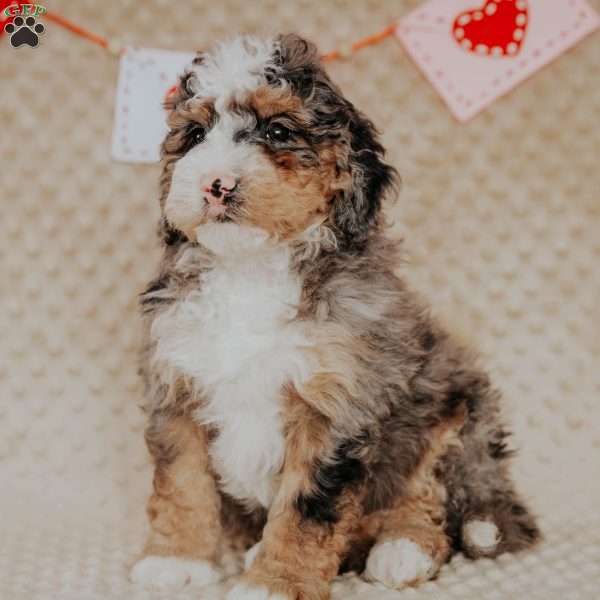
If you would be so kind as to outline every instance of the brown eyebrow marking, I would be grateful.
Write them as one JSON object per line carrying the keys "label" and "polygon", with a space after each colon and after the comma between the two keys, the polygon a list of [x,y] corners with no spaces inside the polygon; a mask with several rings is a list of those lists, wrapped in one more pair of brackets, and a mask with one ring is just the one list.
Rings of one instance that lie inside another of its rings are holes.
{"label": "brown eyebrow marking", "polygon": [[180,155],[185,144],[186,136],[189,133],[191,126],[199,125],[208,130],[214,125],[217,117],[214,107],[214,98],[192,98],[182,102],[173,110],[168,114],[167,123],[170,130],[165,139],[162,146],[163,157],[168,161],[169,159],[174,160]]}
{"label": "brown eyebrow marking", "polygon": [[265,119],[281,113],[290,113],[301,121],[306,120],[306,115],[303,119],[303,105],[301,99],[293,94],[289,88],[284,88],[280,89],[264,86],[259,88],[250,94],[246,101],[249,107],[253,109],[259,117]]}
{"label": "brown eyebrow marking", "polygon": [[211,126],[214,122],[216,115],[214,107],[214,98],[191,98],[180,105],[174,110],[170,114],[167,121],[170,129],[177,129],[187,126],[191,120],[206,127]]}

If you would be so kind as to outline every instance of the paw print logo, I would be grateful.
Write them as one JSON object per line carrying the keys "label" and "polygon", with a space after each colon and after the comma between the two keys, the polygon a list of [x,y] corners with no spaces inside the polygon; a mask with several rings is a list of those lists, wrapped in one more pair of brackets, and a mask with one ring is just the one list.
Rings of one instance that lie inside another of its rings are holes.
{"label": "paw print logo", "polygon": [[36,23],[36,19],[32,16],[28,16],[25,20],[20,16],[16,16],[12,23],[7,23],[4,27],[5,32],[10,35],[10,42],[13,47],[16,48],[25,44],[33,48],[37,46],[39,42],[39,35],[44,34],[45,28],[42,23]]}

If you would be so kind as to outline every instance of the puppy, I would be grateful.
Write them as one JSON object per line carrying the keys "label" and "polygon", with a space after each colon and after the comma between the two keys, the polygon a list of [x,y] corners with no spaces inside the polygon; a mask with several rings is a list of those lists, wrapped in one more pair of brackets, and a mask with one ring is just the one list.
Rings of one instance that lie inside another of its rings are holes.
{"label": "puppy", "polygon": [[468,353],[434,322],[418,298],[394,272],[398,265],[397,244],[386,238],[381,210],[383,198],[394,193],[397,172],[383,160],[384,153],[373,124],[344,97],[322,68],[314,45],[293,34],[270,39],[238,38],[197,56],[168,105],[170,130],[162,147],[161,236],[164,254],[157,274],[140,298],[146,335],[141,368],[146,390],[147,444],[155,465],[153,492],[148,505],[151,532],[141,560],[133,567],[132,580],[155,585],[209,584],[231,572],[232,558],[246,551],[245,573],[228,594],[228,600],[323,600],[329,598],[330,581],[340,572],[351,569],[395,589],[432,579],[455,550],[474,558],[527,549],[540,537],[534,519],[514,490],[507,471],[507,433],[499,418],[499,395]]}

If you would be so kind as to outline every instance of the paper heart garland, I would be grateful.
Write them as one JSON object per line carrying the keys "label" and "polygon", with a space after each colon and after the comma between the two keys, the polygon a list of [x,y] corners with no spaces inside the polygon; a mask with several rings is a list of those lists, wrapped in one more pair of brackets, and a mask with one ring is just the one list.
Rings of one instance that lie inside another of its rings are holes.
{"label": "paper heart garland", "polygon": [[482,56],[501,57],[509,57],[516,56],[520,51],[527,29],[529,20],[528,5],[527,0],[487,0],[484,6],[478,9],[469,10],[461,13],[455,18],[452,29],[454,40],[465,50]]}

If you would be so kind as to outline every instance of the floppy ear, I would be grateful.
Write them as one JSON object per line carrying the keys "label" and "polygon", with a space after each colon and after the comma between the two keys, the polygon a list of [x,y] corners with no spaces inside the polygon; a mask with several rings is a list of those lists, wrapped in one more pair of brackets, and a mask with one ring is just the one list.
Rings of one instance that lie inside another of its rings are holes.
{"label": "floppy ear", "polygon": [[365,241],[371,228],[377,224],[384,197],[396,188],[399,181],[398,172],[383,160],[385,152],[378,140],[378,135],[373,123],[348,103],[349,116],[348,121],[349,146],[347,165],[350,175],[348,186],[339,192],[333,201],[330,219],[349,244],[359,244]]}
{"label": "floppy ear", "polygon": [[329,220],[347,244],[360,244],[366,240],[370,228],[376,224],[382,201],[387,192],[394,188],[399,179],[396,170],[383,161],[384,150],[378,140],[377,132],[373,124],[350,103],[328,76],[320,62],[318,52],[315,45],[294,34],[278,37],[278,51],[275,58],[276,69],[272,75],[282,77],[291,85],[294,92],[302,98],[313,113],[314,131],[323,140],[329,139],[337,146],[339,154],[337,167],[344,186],[333,199]]}
{"label": "floppy ear", "polygon": [[285,79],[299,96],[305,98],[313,92],[315,80],[321,68],[317,48],[315,44],[297,35],[298,34],[283,34],[278,36],[274,58],[274,67],[267,70],[266,76],[269,83],[275,83],[279,77]]}
{"label": "floppy ear", "polygon": [[[188,70],[179,76],[179,80],[176,85],[169,89],[163,101],[163,107],[168,114],[171,114],[177,107],[181,103],[193,97],[194,93],[191,89],[191,84],[193,76],[192,72]],[[202,60],[202,55],[197,55],[192,62],[192,65],[201,64]]]}
{"label": "floppy ear", "polygon": [[[167,220],[163,210],[170,186],[175,161],[177,157],[169,148],[169,140],[176,138],[182,120],[176,109],[188,100],[194,96],[190,88],[190,81],[193,75],[189,70],[180,76],[178,84],[169,91],[163,101],[163,106],[166,112],[166,118],[169,130],[161,146],[161,160],[163,169],[160,181],[161,193],[160,198],[161,216],[158,226],[158,235],[166,246],[176,246],[187,241],[187,237],[180,231],[172,226]],[[193,64],[197,64],[203,60],[200,54],[193,60]]]}

